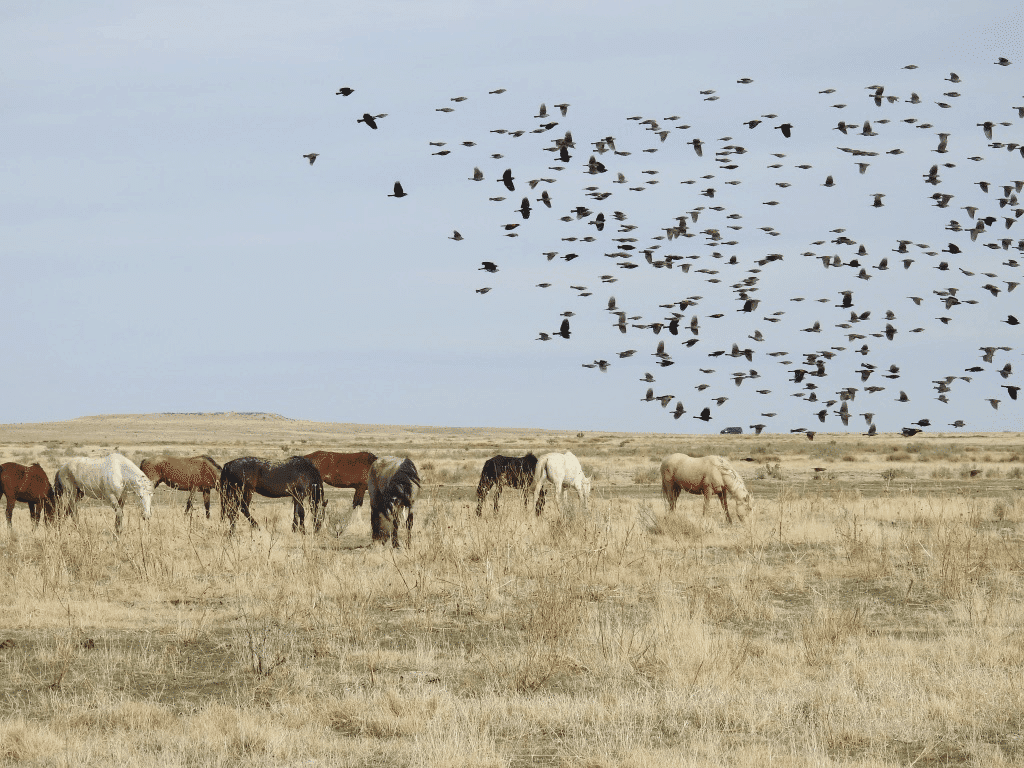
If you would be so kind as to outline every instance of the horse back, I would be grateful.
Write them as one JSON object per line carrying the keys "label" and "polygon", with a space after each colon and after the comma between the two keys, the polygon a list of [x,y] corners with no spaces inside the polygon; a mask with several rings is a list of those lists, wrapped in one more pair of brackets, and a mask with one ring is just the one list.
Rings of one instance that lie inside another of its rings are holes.
{"label": "horse back", "polygon": [[54,495],[53,488],[47,475],[38,463],[26,466],[13,462],[8,462],[0,465],[0,495],[6,495],[8,498],[23,502],[37,502],[44,499],[53,499]]}
{"label": "horse back", "polygon": [[334,487],[349,488],[365,485],[368,481],[370,469],[377,457],[370,452],[340,453],[325,451],[316,451],[303,457],[310,461],[319,472],[323,482]]}

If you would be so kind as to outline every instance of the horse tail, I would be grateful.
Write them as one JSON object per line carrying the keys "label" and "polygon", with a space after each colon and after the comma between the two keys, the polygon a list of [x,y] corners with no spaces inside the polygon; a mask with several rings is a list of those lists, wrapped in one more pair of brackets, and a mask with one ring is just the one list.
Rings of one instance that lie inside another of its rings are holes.
{"label": "horse tail", "polygon": [[534,493],[536,494],[538,489],[543,485],[544,477],[546,473],[548,460],[548,455],[546,454],[538,459],[534,473],[532,487]]}

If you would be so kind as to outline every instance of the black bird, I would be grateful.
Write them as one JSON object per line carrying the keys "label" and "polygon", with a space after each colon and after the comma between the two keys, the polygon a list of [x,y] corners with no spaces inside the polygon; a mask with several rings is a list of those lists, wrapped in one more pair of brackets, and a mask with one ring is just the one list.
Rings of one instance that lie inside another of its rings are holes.
{"label": "black bird", "polygon": [[499,271],[498,265],[492,262],[484,261],[478,271],[486,271],[490,273],[495,273]]}
{"label": "black bird", "polygon": [[400,198],[408,195],[405,193],[402,186],[400,182],[396,181],[394,185],[394,193],[387,196]]}
{"label": "black bird", "polygon": [[779,126],[776,126],[776,129],[780,129],[786,138],[790,138],[791,136],[792,125],[788,123],[785,123]]}
{"label": "black bird", "polygon": [[707,422],[711,420],[711,416],[710,407],[704,407],[699,416],[692,417]]}
{"label": "black bird", "polygon": [[350,96],[354,91],[354,89],[347,87],[341,87],[335,95]]}
{"label": "black bird", "polygon": [[362,117],[356,120],[358,122],[363,122],[372,129],[377,130],[378,127],[373,116],[368,113],[364,113]]}
{"label": "black bird", "polygon": [[310,165],[313,165],[316,159],[319,155],[319,153],[311,153],[302,156],[308,160]]}
{"label": "black bird", "polygon": [[506,187],[509,191],[516,191],[513,183],[514,176],[513,178],[511,169],[507,169],[503,174],[499,181],[503,182]]}
{"label": "black bird", "polygon": [[569,318],[564,318],[561,324],[559,331],[554,334],[562,337],[566,339],[570,339],[570,329]]}
{"label": "black bird", "polygon": [[521,205],[518,211],[524,219],[528,219],[530,216],[531,210],[529,198],[525,197],[522,200]]}

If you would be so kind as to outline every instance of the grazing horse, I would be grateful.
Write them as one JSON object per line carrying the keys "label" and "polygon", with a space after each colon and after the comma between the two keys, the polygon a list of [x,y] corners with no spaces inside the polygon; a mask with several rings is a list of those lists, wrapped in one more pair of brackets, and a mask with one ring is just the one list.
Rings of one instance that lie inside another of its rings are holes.
{"label": "grazing horse", "polygon": [[[726,458],[719,456],[692,457],[679,453],[668,455],[661,464],[662,490],[671,510],[675,510],[678,497],[683,490],[693,494],[702,494],[704,498],[704,514],[707,514],[711,496],[716,495],[720,501],[728,523],[732,523],[727,500],[727,493],[731,493],[739,503],[745,503],[749,511],[751,504],[751,497],[741,477],[731,466]],[[737,504],[736,515],[741,523],[744,519]]]}
{"label": "grazing horse", "polygon": [[[522,490],[524,494],[524,501],[528,501],[538,460],[532,452],[522,457],[495,456],[485,462],[481,474],[477,490],[478,503],[475,514],[481,516],[482,507],[490,488],[495,487],[494,510],[497,514],[500,496],[505,486]],[[542,489],[538,503],[537,515],[544,508],[544,490]]]}
{"label": "grazing horse", "polygon": [[6,495],[6,510],[8,529],[12,529],[13,509],[17,501],[28,504],[31,519],[34,527],[39,525],[41,514],[45,514],[47,524],[55,520],[56,496],[46,473],[38,463],[28,466],[12,462],[0,464],[0,495]]}
{"label": "grazing horse", "polygon": [[222,517],[226,514],[234,530],[239,507],[253,528],[259,525],[251,515],[249,509],[253,492],[271,498],[291,497],[293,501],[293,517],[292,530],[305,533],[303,501],[309,500],[314,524],[314,532],[319,532],[323,521],[327,503],[320,474],[310,460],[301,456],[293,456],[277,464],[255,457],[243,457],[227,462],[221,471],[220,482]]}
{"label": "grazing horse", "polygon": [[362,505],[367,486],[370,467],[378,458],[370,452],[346,453],[339,453],[324,451],[317,451],[304,456],[314,464],[320,473],[324,483],[334,487],[355,489],[352,508]]}
{"label": "grazing horse", "polygon": [[591,490],[591,479],[585,475],[578,459],[569,450],[564,453],[548,453],[541,456],[538,460],[533,479],[533,500],[538,516],[542,510],[538,503],[545,479],[554,484],[554,497],[557,511],[561,512],[561,504],[563,500],[564,484],[570,484],[575,490],[584,507],[589,508],[589,497]]}
{"label": "grazing horse", "polygon": [[55,494],[70,515],[77,515],[77,501],[85,497],[108,501],[115,511],[115,532],[120,533],[123,520],[123,508],[130,490],[140,498],[143,507],[142,518],[148,521],[151,517],[151,503],[154,487],[148,477],[128,459],[119,453],[112,453],[102,458],[75,457],[58,469],[54,485]]}
{"label": "grazing horse", "polygon": [[199,490],[202,494],[207,520],[210,516],[211,489],[219,486],[222,467],[209,456],[204,455],[191,458],[181,458],[162,455],[157,457],[143,459],[139,467],[154,484],[154,489],[162,483],[173,489],[188,491],[189,495],[186,503],[185,514],[189,514],[192,508],[195,492]]}
{"label": "grazing horse", "polygon": [[412,508],[421,486],[421,481],[414,463],[409,459],[388,456],[378,458],[369,469],[368,490],[370,498],[372,538],[374,542],[386,543],[389,538],[395,548],[399,547],[398,531],[403,521],[407,530],[406,543],[411,547],[411,531],[413,524]]}

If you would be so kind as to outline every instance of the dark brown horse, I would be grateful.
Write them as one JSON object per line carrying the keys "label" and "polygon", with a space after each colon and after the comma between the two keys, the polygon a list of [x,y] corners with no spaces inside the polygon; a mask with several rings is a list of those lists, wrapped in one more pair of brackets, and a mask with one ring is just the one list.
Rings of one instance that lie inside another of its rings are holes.
{"label": "dark brown horse", "polygon": [[143,459],[139,467],[153,483],[154,488],[163,483],[171,488],[189,492],[184,514],[189,514],[192,508],[195,492],[199,490],[202,494],[207,519],[210,517],[211,490],[219,485],[222,467],[209,456],[204,455],[190,458],[182,458],[162,455],[157,457]]}
{"label": "dark brown horse", "polygon": [[370,497],[372,541],[386,544],[389,539],[394,547],[399,547],[398,529],[404,524],[407,546],[411,546],[411,532],[413,524],[412,508],[422,483],[412,459],[395,457],[381,457],[372,465],[368,483],[368,489]]}
{"label": "dark brown horse", "polygon": [[[500,496],[504,487],[512,487],[523,491],[525,501],[529,502],[529,493],[532,489],[538,459],[532,452],[522,457],[495,456],[486,461],[482,470],[477,490],[478,503],[476,509],[476,515],[481,516],[483,504],[490,489],[495,487],[494,502],[494,510],[497,514]],[[537,503],[536,514],[540,514],[544,506],[545,492],[542,487]]]}
{"label": "dark brown horse", "polygon": [[56,499],[54,491],[45,472],[38,463],[28,466],[12,462],[0,464],[0,495],[6,495],[6,512],[8,528],[12,529],[13,508],[16,502],[27,503],[34,526],[39,524],[41,513],[45,513],[45,519],[47,523],[55,521]]}
{"label": "dark brown horse", "polygon": [[378,457],[369,452],[347,453],[339,453],[324,451],[317,451],[304,456],[316,466],[324,483],[334,487],[355,489],[352,508],[362,505],[367,486],[370,467]]}
{"label": "dark brown horse", "polygon": [[311,461],[303,456],[293,456],[277,464],[255,457],[243,457],[226,462],[221,473],[220,484],[222,518],[226,512],[233,530],[239,508],[254,528],[259,526],[250,514],[249,507],[253,492],[272,498],[292,497],[293,501],[293,519],[292,530],[305,532],[303,502],[309,499],[314,525],[314,532],[318,532],[323,522],[327,503],[320,474]]}

